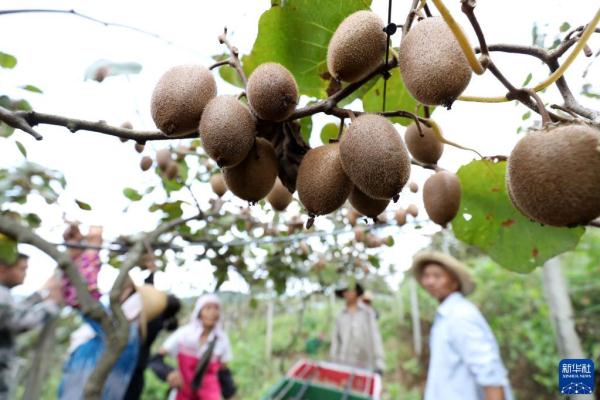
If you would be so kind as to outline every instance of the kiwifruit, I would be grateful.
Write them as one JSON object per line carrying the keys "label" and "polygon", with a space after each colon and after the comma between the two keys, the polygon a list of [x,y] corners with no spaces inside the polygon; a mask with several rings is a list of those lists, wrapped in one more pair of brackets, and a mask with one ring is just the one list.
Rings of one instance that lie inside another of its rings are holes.
{"label": "kiwifruit", "polygon": [[364,194],[375,199],[391,199],[399,193],[408,180],[410,173],[410,158],[402,140],[392,123],[382,116],[371,114],[363,114],[353,120],[341,139],[340,146],[340,155],[343,168],[349,178]]}
{"label": "kiwifruit", "polygon": [[409,188],[412,193],[417,193],[419,188],[417,183],[413,181],[409,182]]}
{"label": "kiwifruit", "polygon": [[144,144],[136,143],[134,147],[136,151],[136,152],[141,153],[144,151],[145,146]]}
{"label": "kiwifruit", "polygon": [[378,15],[372,11],[362,10],[354,13],[344,19],[334,33],[328,45],[327,58],[327,64],[330,75],[336,79],[347,82],[356,82],[364,78],[381,64],[386,51],[387,39],[384,29],[384,23]]}
{"label": "kiwifruit", "polygon": [[282,183],[278,177],[273,187],[269,193],[267,197],[268,201],[275,210],[280,211],[284,211],[291,202],[293,197],[286,187]]}
{"label": "kiwifruit", "polygon": [[448,171],[438,171],[427,179],[423,188],[423,199],[425,208],[428,215],[431,220],[439,225],[444,226],[455,217],[459,209],[461,198],[461,187],[459,178],[455,174]]}
{"label": "kiwifruit", "polygon": [[140,169],[141,167],[142,171],[146,171],[150,169],[152,166],[153,162],[152,158],[148,156],[143,156],[140,162]]}
{"label": "kiwifruit", "polygon": [[246,158],[254,143],[256,127],[254,119],[249,110],[238,100],[233,96],[218,96],[209,101],[203,113],[199,126],[200,135],[204,148],[209,156],[216,161],[220,167],[230,167],[236,165]]}
{"label": "kiwifruit", "polygon": [[371,218],[375,218],[385,210],[390,202],[390,200],[375,199],[368,196],[361,191],[355,186],[354,186],[349,196],[349,201],[352,206],[357,211],[361,214],[367,217]]}
{"label": "kiwifruit", "polygon": [[252,109],[260,119],[277,122],[285,120],[293,113],[298,101],[298,88],[295,80],[292,74],[284,67],[277,63],[264,63],[257,67],[252,73],[248,80],[246,92],[249,103]]}
{"label": "kiwifruit", "polygon": [[432,128],[420,123],[420,125],[423,136],[422,137],[415,122],[407,127],[404,138],[405,142],[410,153],[415,160],[427,164],[436,164],[440,158],[443,152],[443,143],[438,140]]}
{"label": "kiwifruit", "polygon": [[406,212],[409,214],[413,216],[413,218],[416,218],[418,216],[419,212],[418,208],[415,204],[411,204],[407,207]]}
{"label": "kiwifruit", "polygon": [[348,197],[352,188],[352,183],[343,170],[340,158],[340,147],[339,143],[330,143],[310,150],[306,153],[299,167],[297,179],[297,189],[300,200],[311,215],[324,215],[333,212],[342,206]]}
{"label": "kiwifruit", "polygon": [[210,184],[213,191],[217,196],[222,197],[227,191],[227,187],[224,180],[223,176],[220,172],[216,174],[212,175],[210,179]]}
{"label": "kiwifruit", "polygon": [[510,197],[518,210],[531,219],[543,224],[555,226],[572,226],[587,223],[600,215],[600,130],[584,124],[568,124],[555,127],[549,127],[528,134],[517,143],[508,159],[507,172],[507,184]]}
{"label": "kiwifruit", "polygon": [[401,226],[405,225],[406,223],[407,210],[401,208],[397,210],[395,214],[395,219],[398,225]]}
{"label": "kiwifruit", "polygon": [[426,105],[441,105],[449,107],[467,86],[471,78],[472,70],[457,40],[441,16],[423,19],[414,25],[400,43],[399,56],[399,65],[404,85],[416,100]]}
{"label": "kiwifruit", "polygon": [[164,133],[169,136],[180,136],[195,131],[198,127],[204,108],[212,98],[216,96],[216,82],[210,71],[201,65],[179,65],[171,68],[163,74],[154,89],[151,102],[151,113],[156,126]]}
{"label": "kiwifruit", "polygon": [[383,240],[374,234],[370,233],[366,235],[364,242],[367,248],[374,248],[379,247],[383,244]]}
{"label": "kiwifruit", "polygon": [[179,167],[177,163],[173,161],[167,166],[165,173],[165,176],[170,180],[172,180],[178,177],[179,173]]}
{"label": "kiwifruit", "polygon": [[161,149],[157,151],[156,155],[156,159],[158,167],[164,172],[172,161],[171,152],[169,149]]}
{"label": "kiwifruit", "polygon": [[278,171],[278,161],[273,146],[266,140],[262,138],[257,138],[254,146],[243,161],[235,166],[223,169],[223,173],[228,189],[238,197],[249,202],[256,202],[265,197],[271,190],[275,182]]}

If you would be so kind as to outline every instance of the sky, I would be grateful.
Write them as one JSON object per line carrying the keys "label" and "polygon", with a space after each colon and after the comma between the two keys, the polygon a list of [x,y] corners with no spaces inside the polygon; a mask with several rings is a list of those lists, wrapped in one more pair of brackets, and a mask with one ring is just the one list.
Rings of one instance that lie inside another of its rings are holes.
{"label": "sky", "polygon": [[[175,65],[190,63],[212,64],[211,56],[227,50],[216,41],[224,26],[228,27],[230,40],[244,54],[250,51],[257,33],[258,17],[271,5],[269,0],[169,1],[52,1],[4,0],[2,9],[42,8],[71,9],[101,20],[132,26],[160,35],[164,40],[117,27],[108,27],[69,15],[53,14],[16,14],[0,16],[0,37],[4,38],[0,50],[17,56],[18,66],[11,70],[0,70],[0,86],[4,94],[27,99],[36,111],[89,120],[104,120],[115,126],[130,120],[136,129],[155,129],[150,114],[150,97],[155,84],[164,71]],[[38,143],[22,131],[7,140],[0,138],[0,168],[21,164],[23,158],[14,143],[15,138],[27,146],[28,160],[64,172],[68,183],[67,191],[57,205],[33,204],[45,221],[39,233],[50,240],[59,241],[63,230],[62,213],[87,225],[104,224],[106,238],[153,229],[157,220],[148,217],[147,204],[134,205],[124,212],[129,201],[121,194],[124,187],[139,188],[156,181],[156,177],[140,172],[138,165],[140,157],[133,149],[133,143],[122,144],[118,139],[96,133],[80,131],[74,134],[63,128],[44,125],[36,128],[45,138]],[[596,11],[597,2],[586,0],[507,0],[503,1],[480,1],[476,12],[489,44],[500,43],[531,44],[534,22],[553,37],[563,21],[575,26],[586,24]],[[513,103],[483,104],[455,102],[451,111],[437,109],[433,115],[447,138],[487,155],[508,154],[518,139],[517,128],[530,126],[538,116],[523,122],[524,107]],[[210,265],[189,262],[188,268],[169,267],[166,273],[157,276],[157,286],[187,295],[214,287]],[[440,229],[431,223],[421,230],[388,228],[385,233],[395,236],[396,246],[382,250],[382,258],[402,270],[407,268],[414,253],[428,244],[430,234]],[[533,74],[532,85],[547,76],[547,68],[534,58],[516,55],[493,54],[496,64],[513,83],[520,85],[529,73]],[[142,71],[136,75],[111,77],[100,83],[84,79],[85,70],[99,59],[142,64]],[[38,288],[53,272],[54,265],[50,259],[36,251],[24,247],[32,256],[27,281],[15,291],[24,295]],[[465,95],[503,95],[503,87],[489,74],[473,77]],[[475,158],[473,153],[447,147],[439,165],[453,171]],[[590,59],[577,60],[567,74],[571,87],[577,94],[583,84],[582,73]],[[453,0],[446,3],[474,44],[476,39],[460,9],[460,1]],[[397,207],[417,203],[424,215],[420,195],[404,191],[399,204],[390,207],[390,215]],[[393,2],[393,21],[402,23],[410,1]],[[105,267],[100,278],[101,289],[109,289],[115,272]],[[244,282],[232,275],[223,289],[247,291]],[[207,204],[211,191],[205,184],[193,188],[203,204]],[[415,167],[410,178],[421,185],[431,173]],[[237,94],[239,90],[218,79],[218,94]],[[372,8],[384,19],[387,11],[387,1],[374,0]],[[321,115],[314,118],[314,129],[319,133],[321,125],[337,120]],[[561,102],[557,92],[552,88],[542,95],[547,102]],[[43,95],[26,92],[17,87],[31,83],[44,91]],[[93,206],[92,212],[78,210],[73,199],[83,200]],[[591,70],[585,82],[598,82],[600,67]],[[166,146],[164,142],[148,144],[146,152]],[[390,284],[397,285],[402,278],[401,273],[389,277]],[[589,42],[595,52],[600,46],[600,37]],[[244,204],[229,196],[230,208]],[[598,104],[585,97],[585,105],[598,108]],[[319,145],[318,134],[314,134],[310,145]],[[355,102],[350,107],[360,111],[361,103]],[[393,37],[394,46],[398,46],[399,34]],[[331,229],[321,223],[317,229]],[[139,283],[142,275],[133,274]]]}

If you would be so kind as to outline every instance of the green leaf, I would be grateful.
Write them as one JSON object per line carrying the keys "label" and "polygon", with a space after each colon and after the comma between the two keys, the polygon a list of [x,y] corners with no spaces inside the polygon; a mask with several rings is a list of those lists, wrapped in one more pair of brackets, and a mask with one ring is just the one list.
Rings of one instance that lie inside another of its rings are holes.
{"label": "green leaf", "polygon": [[322,144],[328,144],[331,140],[335,140],[338,136],[339,128],[338,124],[332,123],[327,123],[327,124],[323,126],[320,136]]}
{"label": "green leaf", "polygon": [[369,255],[368,257],[368,261],[372,266],[376,268],[380,268],[380,258],[374,255]]}
{"label": "green leaf", "polygon": [[17,58],[11,55],[0,51],[0,67],[6,68],[7,69],[11,69],[15,67],[17,63]]}
{"label": "green leaf", "polygon": [[42,221],[41,220],[41,219],[37,214],[33,213],[29,213],[25,215],[25,219],[29,226],[33,228],[36,228],[40,226]]}
{"label": "green leaf", "polygon": [[132,201],[138,201],[142,199],[142,195],[139,194],[135,189],[131,188],[124,188],[123,191],[124,196]]}
{"label": "green leaf", "polygon": [[27,159],[27,153],[26,149],[22,143],[18,141],[15,141],[15,143],[18,149],[25,159],[26,157]]}
{"label": "green leaf", "polygon": [[15,129],[4,123],[0,123],[0,137],[4,137],[5,138],[9,137],[13,134]]}
{"label": "green leaf", "polygon": [[575,248],[585,230],[581,227],[575,228],[560,228],[545,226],[532,222],[515,209],[507,195],[505,183],[506,162],[474,161],[461,167],[458,172],[462,188],[462,198],[459,212],[452,223],[453,230],[457,238],[465,242],[479,247],[504,268],[521,273],[528,273],[552,257]]}
{"label": "green leaf", "polygon": [[[387,84],[386,107],[386,111],[397,110],[405,110],[411,112],[416,112],[419,103],[413,98],[404,86],[400,75],[399,68],[394,68],[391,72],[391,76],[388,80]],[[367,93],[362,98],[364,109],[368,112],[382,112],[384,79],[379,79]],[[406,126],[414,121],[409,118],[393,117],[391,120]],[[419,107],[419,115],[424,116],[422,107]]]}
{"label": "green leaf", "polygon": [[12,264],[16,262],[18,254],[17,242],[10,238],[0,233],[0,260],[8,264]]}
{"label": "green leaf", "polygon": [[289,0],[284,2],[279,2],[264,13],[260,18],[257,38],[250,54],[242,58],[244,69],[248,75],[261,64],[267,62],[278,62],[287,68],[294,76],[298,84],[300,93],[312,97],[325,98],[329,80],[324,78],[327,71],[326,60],[327,46],[335,30],[345,17],[359,10],[369,9],[371,0],[349,0],[336,2],[334,6],[330,0]]}
{"label": "green leaf", "polygon": [[529,73],[522,85],[522,87],[525,87],[531,82],[532,78],[532,73]]}
{"label": "green leaf", "polygon": [[90,205],[89,204],[82,201],[76,199],[75,201],[79,208],[83,210],[89,211],[92,209]]}
{"label": "green leaf", "polygon": [[570,28],[570,24],[568,22],[564,22],[560,27],[560,32],[565,32]]}
{"label": "green leaf", "polygon": [[531,111],[528,111],[522,115],[522,120],[524,120],[524,121],[530,118],[531,116]]}
{"label": "green leaf", "polygon": [[20,88],[31,92],[36,93],[42,94],[43,92],[42,90],[35,86],[31,85],[24,85],[26,86],[21,86]]}

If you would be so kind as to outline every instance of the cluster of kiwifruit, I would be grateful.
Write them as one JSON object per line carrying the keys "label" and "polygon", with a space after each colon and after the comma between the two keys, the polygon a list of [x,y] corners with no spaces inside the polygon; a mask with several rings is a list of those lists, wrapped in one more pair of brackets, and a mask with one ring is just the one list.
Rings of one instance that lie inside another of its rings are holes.
{"label": "cluster of kiwifruit", "polygon": [[204,151],[222,168],[222,173],[211,177],[211,185],[217,196],[223,196],[228,189],[238,197],[251,203],[255,203],[267,196],[274,209],[283,211],[292,200],[292,194],[278,181],[278,161],[273,147],[270,142],[257,136],[257,119],[275,122],[286,120],[295,109],[298,99],[298,90],[294,78],[287,69],[277,63],[266,63],[259,66],[249,78],[246,91],[247,105],[234,96],[217,95],[215,79],[207,68],[197,65],[184,65],[171,68],[160,79],[153,92],[151,110],[155,124],[165,134],[172,137],[184,136],[199,130]]}

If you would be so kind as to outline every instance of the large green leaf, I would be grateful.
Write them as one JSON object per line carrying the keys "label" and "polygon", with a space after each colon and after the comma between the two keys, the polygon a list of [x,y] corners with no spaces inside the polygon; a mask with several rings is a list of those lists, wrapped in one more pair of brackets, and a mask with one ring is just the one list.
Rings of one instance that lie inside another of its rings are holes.
{"label": "large green leaf", "polygon": [[560,228],[545,226],[532,222],[515,209],[508,197],[505,184],[506,163],[481,160],[472,162],[460,168],[458,172],[462,188],[462,198],[459,213],[452,223],[453,230],[457,238],[480,248],[503,267],[516,272],[527,273],[541,265],[547,260],[561,253],[574,249],[585,230],[581,227],[575,228]]}
{"label": "large green leaf", "polygon": [[[330,39],[337,27],[345,17],[361,9],[369,9],[371,0],[347,0],[343,1],[319,0],[288,0],[272,2],[273,6],[260,17],[258,35],[250,55],[246,55],[242,59],[245,72],[249,74],[259,65],[266,62],[277,62],[289,69],[297,81],[301,94],[313,97],[322,98],[326,97],[326,89],[329,81],[320,76],[327,71],[326,61],[327,47]],[[221,76],[227,80],[227,76]]]}
{"label": "large green leaf", "polygon": [[0,51],[0,67],[8,69],[11,69],[15,67],[17,63],[17,60],[15,56]]}
{"label": "large green leaf", "polygon": [[[411,112],[416,112],[419,103],[413,98],[405,87],[401,78],[400,73],[398,68],[394,68],[391,72],[391,77],[388,79],[386,91],[386,111],[392,111],[403,110]],[[368,112],[381,112],[383,104],[384,80],[379,78],[373,86],[362,98],[364,109]],[[394,117],[392,120],[406,126],[413,122],[412,119]],[[422,106],[419,109],[419,115],[424,116]]]}

